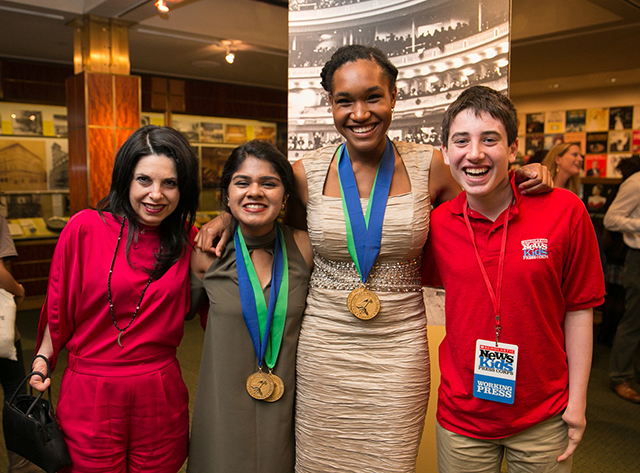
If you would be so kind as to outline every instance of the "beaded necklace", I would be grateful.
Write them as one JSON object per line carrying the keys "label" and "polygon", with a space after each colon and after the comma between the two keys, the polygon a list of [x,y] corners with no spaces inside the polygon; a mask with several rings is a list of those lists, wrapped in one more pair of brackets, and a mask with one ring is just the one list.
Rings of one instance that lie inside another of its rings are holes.
{"label": "beaded necklace", "polygon": [[[119,328],[114,315],[111,288],[111,279],[119,245],[123,232],[126,216],[123,216],[121,225],[113,258],[111,264],[108,277],[108,296],[110,312],[115,326],[119,333],[117,339],[118,346],[124,347],[121,342],[121,337],[126,330],[131,326],[140,308],[141,303],[145,293],[149,286],[153,278],[153,272],[143,290],[131,320],[125,328]],[[157,268],[157,261],[156,266]]]}

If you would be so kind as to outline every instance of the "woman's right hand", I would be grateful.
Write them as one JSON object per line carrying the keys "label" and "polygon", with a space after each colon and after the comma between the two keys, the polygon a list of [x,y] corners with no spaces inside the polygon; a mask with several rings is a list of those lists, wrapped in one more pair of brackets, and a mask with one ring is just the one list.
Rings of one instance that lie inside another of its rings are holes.
{"label": "woman's right hand", "polygon": [[[195,241],[196,247],[203,251],[214,253],[220,258],[224,249],[232,234],[230,226],[232,216],[227,212],[223,212],[217,217],[203,225],[196,236]],[[216,238],[220,238],[215,246],[213,244]]]}
{"label": "woman's right hand", "polygon": [[43,392],[50,386],[51,382],[48,371],[46,362],[42,358],[38,357],[34,359],[32,364],[31,371],[36,371],[43,374],[43,375],[47,376],[44,382],[40,376],[35,375],[31,377],[29,382],[30,386],[39,391]]}

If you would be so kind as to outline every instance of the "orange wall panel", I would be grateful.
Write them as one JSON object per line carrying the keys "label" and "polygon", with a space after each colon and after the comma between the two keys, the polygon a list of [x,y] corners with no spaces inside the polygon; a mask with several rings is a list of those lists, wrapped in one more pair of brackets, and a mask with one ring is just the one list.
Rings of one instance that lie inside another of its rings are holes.
{"label": "orange wall panel", "polygon": [[115,100],[116,104],[115,113],[115,124],[117,128],[129,128],[136,129],[140,127],[140,78],[136,76],[114,76],[115,80]]}
{"label": "orange wall panel", "polygon": [[90,126],[114,126],[113,80],[113,76],[109,74],[86,73],[86,87],[88,110],[87,124]]}
{"label": "orange wall panel", "polygon": [[95,207],[98,201],[108,193],[110,187],[115,151],[115,144],[113,128],[89,128],[88,137],[88,158],[89,180],[89,205]]}

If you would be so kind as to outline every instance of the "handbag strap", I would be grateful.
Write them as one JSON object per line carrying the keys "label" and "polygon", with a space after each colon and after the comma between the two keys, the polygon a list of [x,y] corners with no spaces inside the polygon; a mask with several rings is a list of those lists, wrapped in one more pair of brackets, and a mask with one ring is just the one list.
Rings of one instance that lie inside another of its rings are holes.
{"label": "handbag strap", "polygon": [[[38,371],[33,371],[26,376],[15,391],[10,400],[8,404],[14,405],[14,401],[20,393],[24,384],[26,387],[26,385],[32,376],[36,375],[40,376],[43,383],[50,375],[50,367],[48,359],[42,355],[35,355],[31,362],[31,367],[36,358],[40,358],[44,359],[47,367],[46,375]],[[37,403],[43,396],[43,392],[39,392],[39,393],[25,414],[26,416],[30,416],[29,415]],[[51,385],[49,385],[48,390],[48,396],[50,402],[52,400],[51,391]],[[30,385],[30,393],[33,394],[33,389]]]}

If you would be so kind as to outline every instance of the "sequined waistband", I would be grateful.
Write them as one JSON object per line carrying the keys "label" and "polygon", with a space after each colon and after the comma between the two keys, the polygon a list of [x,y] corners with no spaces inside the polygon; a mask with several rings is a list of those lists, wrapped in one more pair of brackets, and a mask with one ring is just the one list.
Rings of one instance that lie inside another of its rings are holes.
{"label": "sequined waistband", "polygon": [[[416,292],[421,291],[421,256],[414,259],[393,263],[375,263],[366,282],[366,287],[373,291],[386,292]],[[361,285],[359,275],[353,262],[327,260],[315,252],[314,257],[314,268],[310,282],[310,287],[350,291]]]}

